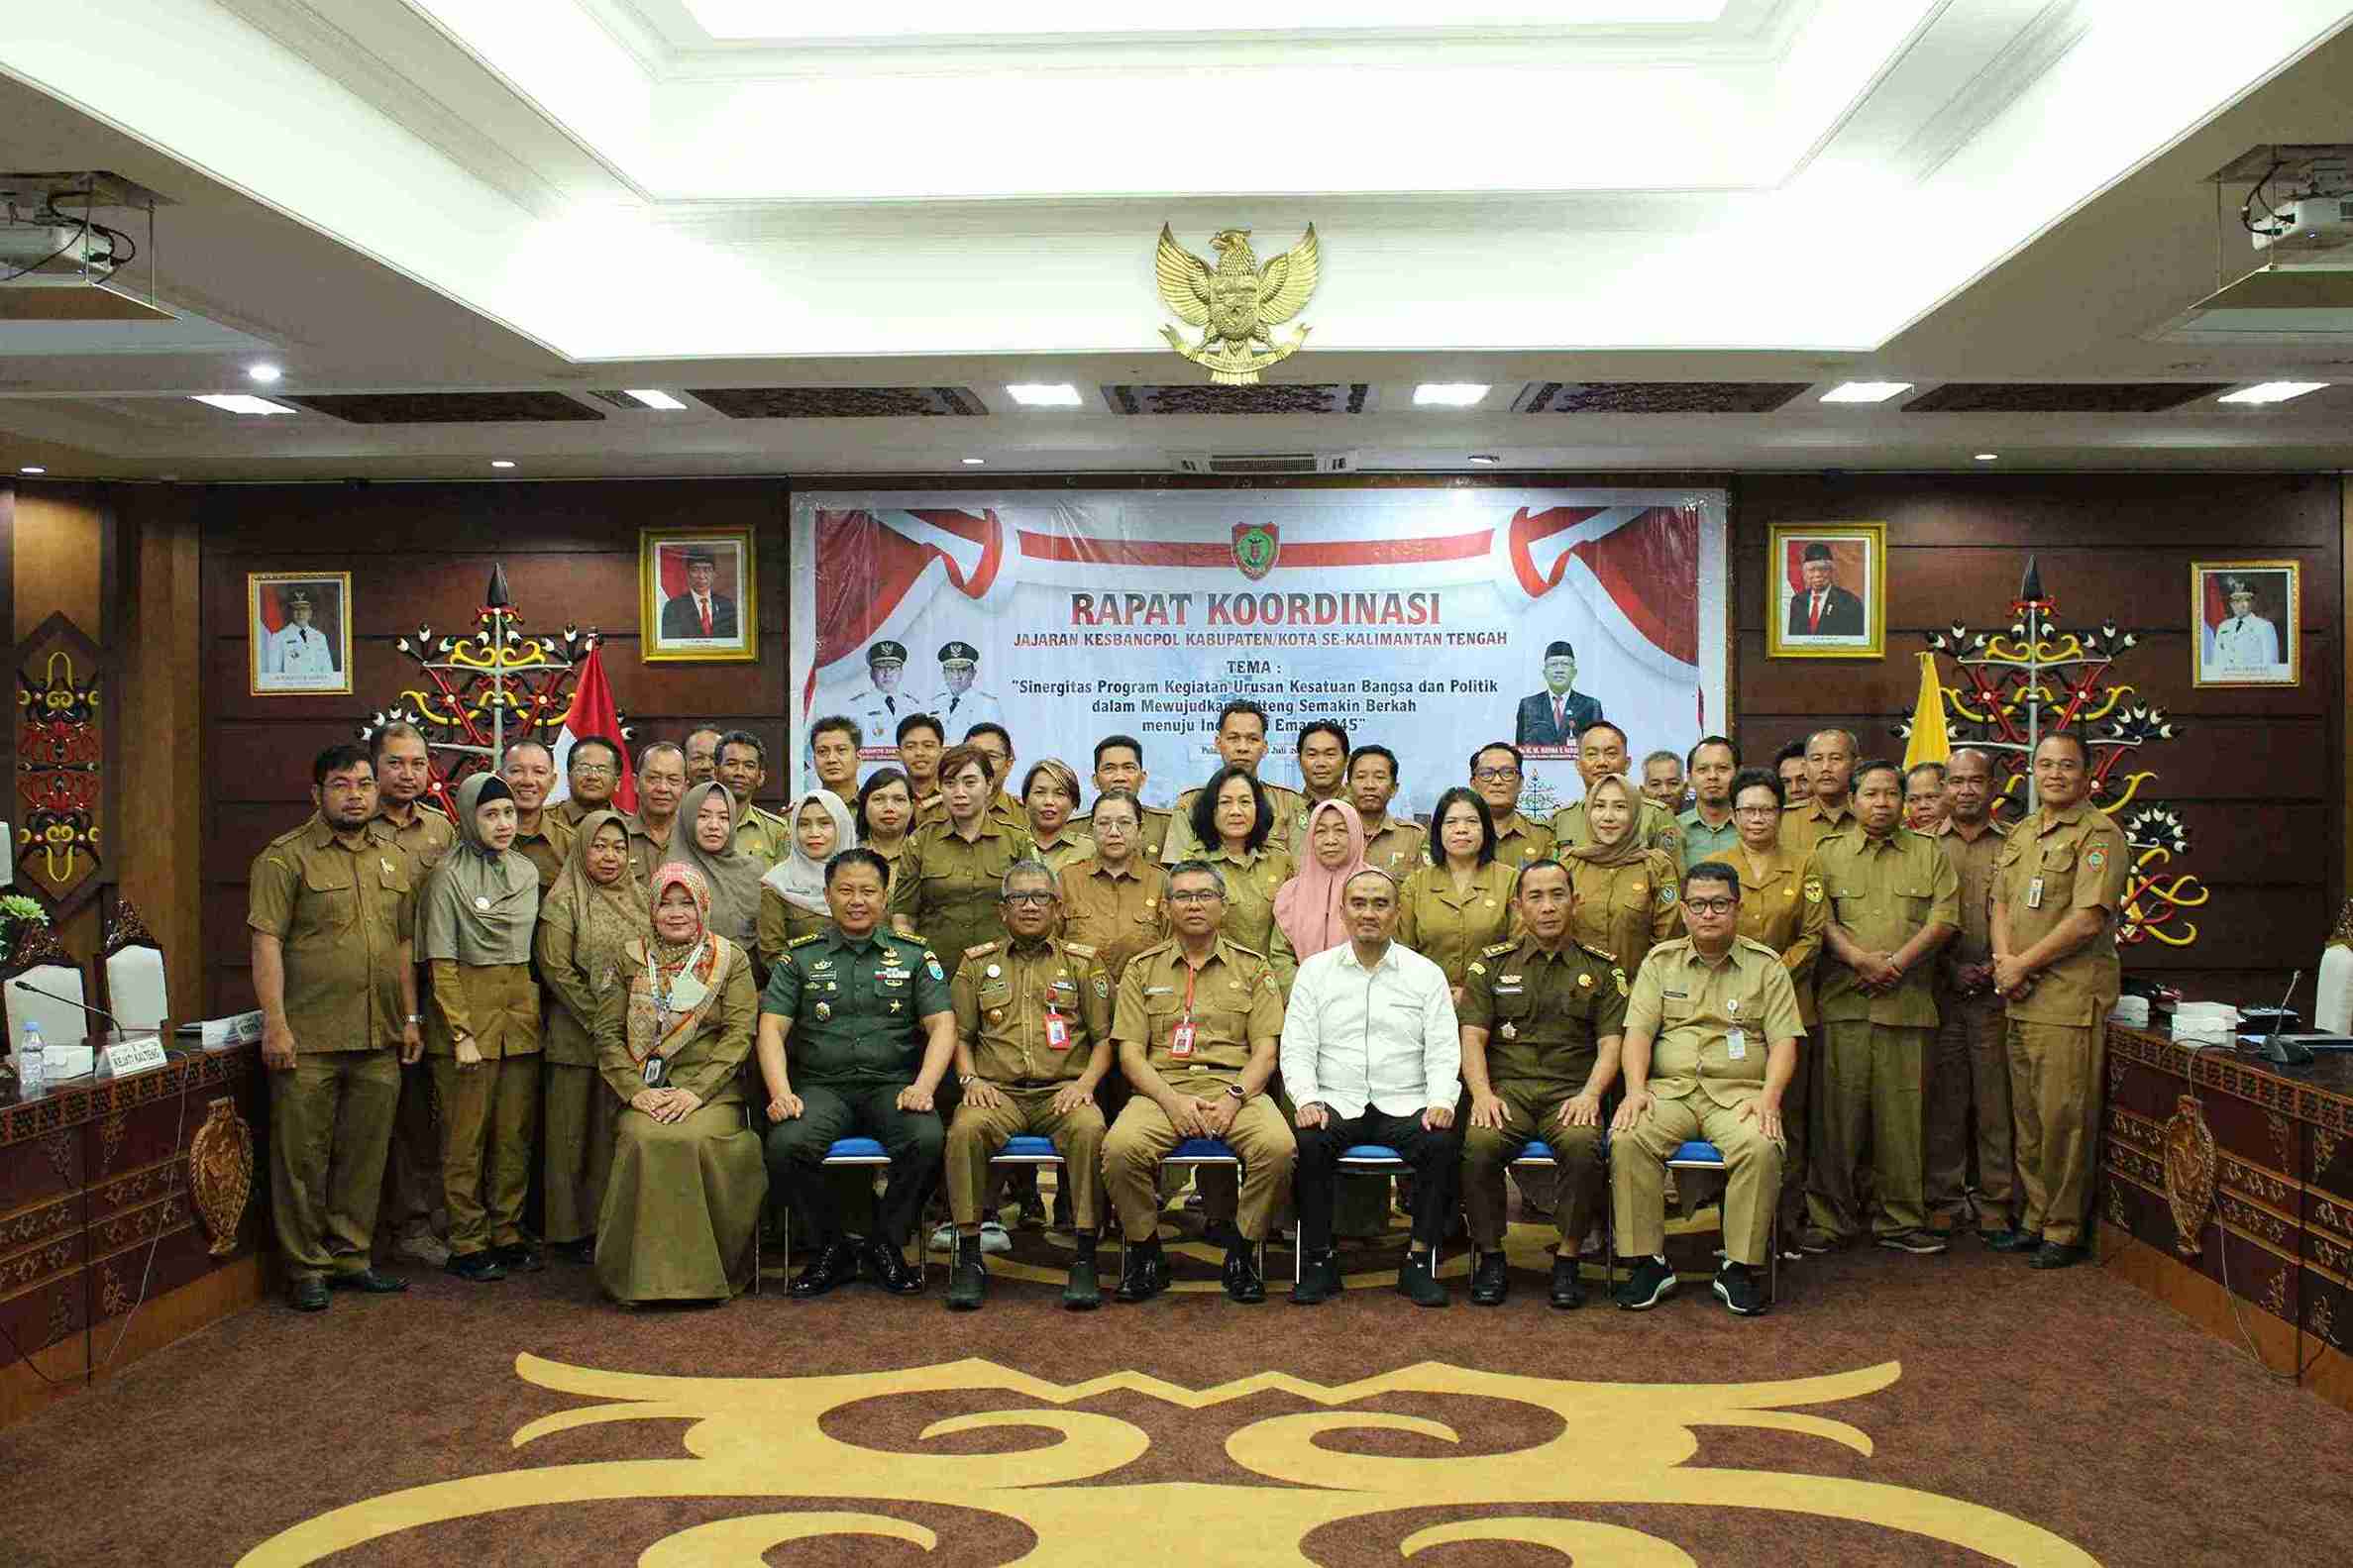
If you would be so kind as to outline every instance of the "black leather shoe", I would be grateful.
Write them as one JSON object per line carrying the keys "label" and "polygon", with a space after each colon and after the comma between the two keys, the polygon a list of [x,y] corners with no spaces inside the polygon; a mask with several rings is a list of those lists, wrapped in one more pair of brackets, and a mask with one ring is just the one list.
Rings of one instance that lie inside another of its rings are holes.
{"label": "black leather shoe", "polygon": [[1319,1305],[1340,1294],[1341,1288],[1336,1253],[1329,1248],[1321,1252],[1308,1255],[1302,1261],[1299,1279],[1288,1296],[1293,1305]]}
{"label": "black leather shoe", "polygon": [[1555,1257],[1551,1268],[1549,1293],[1549,1304],[1556,1309],[1576,1309],[1585,1303],[1585,1291],[1578,1262],[1573,1257]]}
{"label": "black leather shoe", "polygon": [[789,1293],[794,1299],[806,1300],[814,1299],[856,1279],[858,1274],[858,1256],[845,1238],[827,1243],[791,1283]]}
{"label": "black leather shoe", "polygon": [[334,1273],[327,1278],[326,1287],[332,1290],[345,1290],[379,1295],[399,1294],[409,1289],[409,1282],[404,1279],[381,1274],[370,1267],[355,1271]]}
{"label": "black leather shoe", "polygon": [[1115,1300],[1124,1303],[1140,1303],[1164,1291],[1168,1284],[1167,1264],[1163,1250],[1157,1243],[1128,1247],[1122,1278]]}
{"label": "black leather shoe", "polygon": [[2004,1253],[2033,1252],[2043,1244],[2040,1233],[2017,1228],[1984,1237],[1985,1244],[1993,1250]]}
{"label": "black leather shoe", "polygon": [[551,1243],[548,1249],[565,1262],[577,1265],[591,1265],[594,1260],[596,1239],[592,1234],[573,1241]]}
{"label": "black leather shoe", "polygon": [[328,1289],[323,1280],[313,1277],[291,1281],[288,1288],[289,1305],[297,1311],[313,1312],[326,1310],[330,1304]]}
{"label": "black leather shoe", "polygon": [[1091,1255],[1075,1258],[1070,1267],[1061,1301],[1064,1308],[1075,1311],[1092,1311],[1102,1304],[1096,1259]]}
{"label": "black leather shoe", "polygon": [[1202,1240],[1208,1245],[1220,1247],[1230,1252],[1248,1245],[1232,1219],[1213,1218],[1205,1223]]}
{"label": "black leather shoe", "polygon": [[2084,1261],[2087,1250],[2084,1247],[2043,1240],[2029,1258],[2028,1267],[2039,1270],[2050,1270],[2068,1267]]}
{"label": "black leather shoe", "polygon": [[982,1306],[986,1289],[986,1273],[978,1236],[958,1233],[951,1269],[951,1280],[945,1299],[946,1307],[952,1310],[973,1310]]}
{"label": "black leather shoe", "polygon": [[875,1237],[868,1240],[864,1263],[875,1281],[892,1294],[909,1296],[921,1293],[924,1288],[921,1270],[909,1268],[901,1247],[882,1237]]}
{"label": "black leather shoe", "polygon": [[492,1251],[485,1250],[468,1253],[453,1253],[445,1268],[445,1272],[473,1283],[484,1283],[502,1280],[506,1277],[506,1271]]}
{"label": "black leather shoe", "polygon": [[1398,1273],[1397,1291],[1419,1307],[1444,1307],[1449,1306],[1449,1294],[1444,1285],[1435,1279],[1430,1251],[1418,1248],[1410,1250]]}
{"label": "black leather shoe", "polygon": [[1254,1265],[1250,1248],[1246,1245],[1228,1250],[1222,1272],[1222,1282],[1229,1299],[1239,1304],[1258,1304],[1265,1300],[1264,1284]]}
{"label": "black leather shoe", "polygon": [[491,1251],[492,1256],[511,1273],[542,1272],[545,1268],[545,1259],[540,1247],[529,1242],[518,1242],[495,1247]]}
{"label": "black leather shoe", "polygon": [[1473,1306],[1497,1306],[1504,1303],[1508,1295],[1508,1263],[1504,1251],[1478,1253],[1475,1259],[1469,1297]]}

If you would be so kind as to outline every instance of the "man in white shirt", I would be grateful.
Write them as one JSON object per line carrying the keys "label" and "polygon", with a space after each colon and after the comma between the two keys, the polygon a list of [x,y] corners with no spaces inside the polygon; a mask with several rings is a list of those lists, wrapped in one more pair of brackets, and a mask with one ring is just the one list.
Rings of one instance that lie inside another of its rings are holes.
{"label": "man in white shirt", "polygon": [[2225,578],[2224,585],[2229,615],[2212,629],[2209,667],[2216,672],[2265,673],[2283,665],[2279,633],[2273,622],[2254,612],[2254,592],[2241,578]]}
{"label": "man in white shirt", "polygon": [[1384,872],[1366,869],[1348,880],[1341,892],[1351,942],[1310,956],[1300,967],[1290,996],[1280,1047],[1281,1076],[1296,1108],[1296,1189],[1303,1262],[1292,1303],[1317,1306],[1341,1290],[1332,1239],[1337,1162],[1343,1150],[1362,1143],[1392,1148],[1413,1168],[1417,1180],[1413,1241],[1396,1287],[1418,1306],[1444,1307],[1449,1298],[1432,1269],[1435,1247],[1452,1213],[1461,1143],[1453,1122],[1459,1094],[1460,1038],[1449,986],[1439,965],[1391,941],[1399,913],[1397,886]]}

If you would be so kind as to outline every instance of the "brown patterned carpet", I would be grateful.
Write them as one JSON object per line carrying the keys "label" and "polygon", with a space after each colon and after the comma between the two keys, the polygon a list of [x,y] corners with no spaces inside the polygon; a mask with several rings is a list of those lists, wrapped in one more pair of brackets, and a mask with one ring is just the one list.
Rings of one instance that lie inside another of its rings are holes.
{"label": "brown patterned carpet", "polygon": [[[1512,1301],[1497,1310],[1457,1305],[1420,1311],[1381,1286],[1394,1253],[1363,1246],[1347,1255],[1359,1287],[1326,1307],[1234,1307],[1208,1289],[1083,1315],[1056,1309],[1056,1240],[1026,1232],[980,1314],[947,1314],[938,1295],[898,1302],[865,1285],[802,1306],[777,1290],[715,1308],[620,1311],[574,1266],[481,1288],[424,1275],[404,1299],[337,1301],[318,1318],[267,1306],[205,1331],[0,1434],[0,1564],[114,1562],[430,1564],[1957,1564],[2263,1565],[2330,1561],[2353,1530],[2353,1416],[2268,1380],[2242,1356],[2094,1267],[2042,1275],[1966,1242],[1942,1259],[1864,1251],[1792,1265],[1783,1306],[1759,1321],[1730,1318],[1695,1276],[1656,1312],[1548,1310],[1530,1231]],[[1704,1271],[1708,1237],[1690,1234],[1678,1260]],[[1206,1250],[1184,1267],[1206,1287]]]}

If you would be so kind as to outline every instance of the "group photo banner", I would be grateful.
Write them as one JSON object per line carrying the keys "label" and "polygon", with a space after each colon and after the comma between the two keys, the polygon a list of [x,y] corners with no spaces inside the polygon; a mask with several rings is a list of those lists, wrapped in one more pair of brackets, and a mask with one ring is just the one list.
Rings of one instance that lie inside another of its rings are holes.
{"label": "group photo banner", "polygon": [[1522,809],[1536,817],[1579,797],[1572,732],[1599,715],[1626,730],[1633,754],[1688,748],[1725,722],[1729,657],[1726,499],[1724,490],[1435,487],[1286,490],[818,492],[794,496],[792,526],[793,776],[804,785],[807,723],[837,713],[859,720],[864,774],[892,763],[898,718],[916,711],[939,714],[951,744],[984,719],[1003,723],[1015,740],[1015,792],[1029,763],[1059,756],[1086,779],[1097,739],[1122,732],[1143,743],[1148,803],[1166,806],[1221,766],[1214,742],[1219,708],[1237,695],[1259,703],[1271,720],[1261,778],[1297,788],[1296,737],[1303,723],[1330,718],[1399,756],[1398,815],[1424,815],[1444,788],[1465,782],[1472,750],[1497,739],[1519,743],[1530,764]]}

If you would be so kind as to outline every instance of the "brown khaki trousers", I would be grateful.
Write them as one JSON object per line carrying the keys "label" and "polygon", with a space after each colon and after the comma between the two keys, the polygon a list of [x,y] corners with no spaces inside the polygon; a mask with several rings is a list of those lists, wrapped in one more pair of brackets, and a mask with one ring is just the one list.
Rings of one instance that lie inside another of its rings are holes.
{"label": "brown khaki trousers", "polygon": [[330,1273],[356,1273],[371,1267],[374,1227],[400,1085],[397,1053],[389,1047],[360,1051],[298,1052],[292,1069],[267,1073],[271,1096],[270,1179],[273,1222],[283,1263],[290,1280],[315,1279]]}
{"label": "brown khaki trousers", "polygon": [[1785,1158],[1782,1143],[1765,1136],[1758,1120],[1735,1107],[1719,1106],[1700,1089],[1682,1099],[1658,1099],[1628,1132],[1613,1137],[1609,1145],[1615,1249],[1620,1260],[1658,1256],[1664,1249],[1664,1162],[1684,1142],[1700,1138],[1714,1144],[1726,1161],[1727,1183],[1722,1205],[1722,1234],[1727,1259],[1756,1267],[1765,1266],[1772,1215],[1778,1198]]}
{"label": "brown khaki trousers", "polygon": [[1930,1027],[1876,1024],[1864,1020],[1824,1020],[1817,1029],[1824,1046],[1814,1065],[1821,1075],[1818,1115],[1812,1128],[1808,1190],[1809,1224],[1842,1242],[1860,1235],[1862,1208],[1857,1180],[1868,1146],[1873,1177],[1871,1227],[1880,1237],[1924,1227],[1921,1089]]}
{"label": "brown khaki trousers", "polygon": [[1471,1238],[1480,1252],[1500,1251],[1506,1234],[1505,1171],[1530,1140],[1541,1140],[1552,1149],[1558,1170],[1542,1174],[1552,1179],[1552,1217],[1558,1238],[1557,1255],[1574,1259],[1583,1240],[1603,1185],[1599,1127],[1562,1127],[1557,1118],[1558,1106],[1577,1092],[1576,1088],[1553,1083],[1507,1080],[1490,1085],[1505,1106],[1506,1124],[1501,1130],[1471,1126],[1463,1114],[1461,1193]]}
{"label": "brown khaki trousers", "polygon": [[[1104,1141],[1105,1189],[1125,1236],[1132,1243],[1156,1236],[1159,1205],[1156,1184],[1160,1161],[1183,1140],[1156,1102],[1136,1094],[1123,1109]],[[1243,1105],[1224,1139],[1243,1163],[1236,1222],[1241,1235],[1252,1243],[1264,1241],[1275,1203],[1288,1191],[1297,1150],[1293,1132],[1269,1095],[1259,1094]],[[1168,1082],[1175,1094],[1205,1098],[1224,1093],[1224,1080],[1204,1075]]]}
{"label": "brown khaki trousers", "polygon": [[1968,997],[1940,993],[1938,1000],[1942,1020],[1931,1046],[1924,1085],[1925,1206],[1932,1215],[1962,1215],[1973,1138],[1981,1205],[1978,1225],[1981,1231],[2007,1230],[2015,1218],[2011,1092],[2004,1006],[1999,996],[1989,992]]}
{"label": "brown khaki trousers", "polygon": [[461,1068],[453,1055],[431,1058],[442,1114],[442,1173],[452,1254],[464,1255],[523,1242],[521,1215],[528,1189],[540,1103],[540,1056],[534,1054],[488,1059],[472,1068]]}
{"label": "brown khaki trousers", "polygon": [[2017,1177],[2024,1196],[2021,1228],[2063,1245],[2084,1245],[2097,1158],[2099,1098],[2096,1089],[2104,1069],[2104,1031],[2100,1023],[2078,1026],[2011,1020],[2007,1028]]}
{"label": "brown khaki trousers", "polygon": [[596,1068],[549,1062],[543,1068],[543,1160],[544,1239],[553,1243],[577,1242],[595,1234],[614,1156],[618,1117],[624,1105]]}
{"label": "brown khaki trousers", "polygon": [[1060,1179],[1070,1202],[1073,1228],[1082,1235],[1095,1233],[1101,1222],[1099,1190],[1106,1125],[1101,1110],[1090,1098],[1068,1113],[1055,1112],[1052,1104],[1065,1086],[1000,1087],[1005,1103],[986,1109],[973,1104],[968,1094],[946,1128],[944,1151],[945,1178],[951,1214],[957,1225],[979,1225],[987,1202],[991,1177],[990,1162],[1013,1135],[1029,1134],[1048,1137],[1065,1162]]}

